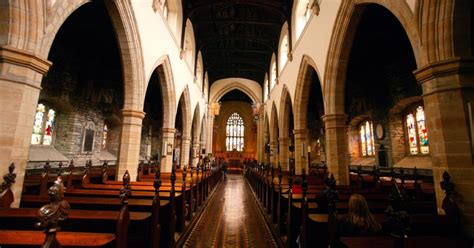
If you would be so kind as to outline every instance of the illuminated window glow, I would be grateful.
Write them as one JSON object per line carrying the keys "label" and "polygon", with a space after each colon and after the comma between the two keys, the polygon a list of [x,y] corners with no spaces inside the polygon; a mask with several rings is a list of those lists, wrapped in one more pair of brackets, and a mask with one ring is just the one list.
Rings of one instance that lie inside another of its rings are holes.
{"label": "illuminated window glow", "polygon": [[371,121],[365,121],[359,126],[360,144],[361,148],[362,156],[374,156],[375,154],[374,136],[373,133],[373,125]]}
{"label": "illuminated window glow", "polygon": [[31,142],[32,145],[51,145],[53,140],[54,128],[56,114],[55,110],[51,109],[47,109],[45,105],[40,103],[37,107],[33,127]]}
{"label": "illuminated window glow", "polygon": [[226,131],[226,150],[228,151],[232,151],[234,150],[239,151],[243,151],[244,145],[244,124],[243,120],[239,114],[237,113],[233,113],[229,118],[227,122]]}
{"label": "illuminated window glow", "polygon": [[415,110],[406,115],[405,122],[406,122],[407,132],[408,139],[409,151],[411,155],[424,154],[429,154],[428,132],[427,131],[424,111],[423,106],[418,106]]}

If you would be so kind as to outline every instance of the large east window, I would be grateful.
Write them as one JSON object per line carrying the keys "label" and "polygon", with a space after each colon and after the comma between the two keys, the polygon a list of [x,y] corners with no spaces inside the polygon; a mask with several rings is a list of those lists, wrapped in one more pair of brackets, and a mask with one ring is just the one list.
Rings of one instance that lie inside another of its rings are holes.
{"label": "large east window", "polygon": [[226,150],[228,151],[232,151],[234,150],[239,151],[243,151],[244,145],[244,123],[242,117],[237,113],[233,113],[229,118],[227,122],[226,131]]}
{"label": "large east window", "polygon": [[405,124],[407,129],[408,143],[410,155],[429,154],[428,137],[425,118],[424,108],[420,105],[408,113],[405,118]]}
{"label": "large east window", "polygon": [[54,109],[49,108],[40,102],[37,106],[36,112],[34,120],[33,129],[31,140],[31,145],[51,145],[53,141],[53,134],[55,130],[54,128],[56,113]]}
{"label": "large east window", "polygon": [[374,156],[375,154],[374,144],[373,125],[371,121],[367,120],[363,122],[362,122],[360,126],[359,125],[360,144],[362,156]]}

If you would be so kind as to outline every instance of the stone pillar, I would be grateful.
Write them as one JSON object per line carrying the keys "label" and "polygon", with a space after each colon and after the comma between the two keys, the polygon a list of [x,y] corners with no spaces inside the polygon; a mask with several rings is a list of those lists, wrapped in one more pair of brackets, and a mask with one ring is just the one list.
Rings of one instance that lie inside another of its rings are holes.
{"label": "stone pillar", "polygon": [[257,140],[257,148],[258,156],[257,158],[259,163],[265,162],[265,131],[264,123],[265,125],[264,118],[264,113],[262,110],[260,114],[259,113]]}
{"label": "stone pillar", "polygon": [[181,153],[180,158],[181,168],[183,168],[185,166],[189,166],[190,148],[191,142],[191,138],[187,137],[183,137],[182,140],[181,149]]}
{"label": "stone pillar", "polygon": [[141,137],[142,121],[146,114],[142,111],[136,110],[128,110],[124,109],[121,111],[122,115],[122,125],[120,141],[119,148],[119,155],[117,165],[117,179],[121,180],[126,171],[128,171],[132,180],[136,179],[139,160],[140,148]]}
{"label": "stone pillar", "polygon": [[329,114],[322,117],[325,124],[326,136],[326,160],[328,167],[329,172],[333,174],[336,180],[338,185],[349,185],[349,171],[348,150],[348,146],[346,130],[346,114]]}
{"label": "stone pillar", "polygon": [[[302,173],[302,169],[305,168],[306,172],[307,173],[308,173],[307,160],[308,162],[307,152],[310,151],[310,145],[307,141],[308,139],[309,130],[307,129],[299,129],[301,130],[296,130],[294,131],[295,141],[295,173],[298,174],[298,175]],[[306,148],[306,152],[307,153],[303,154],[303,143],[305,144]]]}
{"label": "stone pillar", "polygon": [[270,142],[270,163],[273,164],[274,167],[278,167],[278,151],[277,142]]}
{"label": "stone pillar", "polygon": [[279,144],[280,148],[279,159],[282,169],[283,170],[287,171],[290,169],[288,168],[289,164],[288,162],[289,156],[289,138],[285,137],[283,138],[279,138]]}
{"label": "stone pillar", "polygon": [[28,157],[31,140],[33,122],[39,95],[41,88],[41,81],[43,76],[48,70],[52,63],[48,61],[28,52],[7,46],[2,46],[0,49],[0,103],[2,107],[0,109],[0,175],[2,177],[7,173],[9,165],[13,162],[16,166],[15,173],[17,174],[16,181],[12,187],[15,201],[13,202],[12,207],[18,207],[20,202],[22,189],[24,180],[25,169]]}
{"label": "stone pillar", "polygon": [[164,172],[171,172],[173,163],[173,154],[174,144],[176,129],[172,128],[163,128],[162,131],[162,146],[163,146],[160,164],[161,164],[161,170]]}
{"label": "stone pillar", "polygon": [[214,118],[216,118],[212,115],[210,115],[209,117],[208,115],[207,126],[208,130],[207,134],[206,145],[205,150],[206,148],[206,154],[214,152],[212,151],[213,143],[213,136]]}
{"label": "stone pillar", "polygon": [[193,144],[192,155],[191,154],[192,158],[191,164],[192,166],[196,166],[199,161],[200,149],[200,142],[196,141],[195,140]]}
{"label": "stone pillar", "polygon": [[[455,186],[456,200],[460,208],[465,231],[474,236],[474,180],[474,171],[472,154],[473,150],[473,138],[474,96],[474,61],[456,58],[430,64],[415,71],[416,78],[422,87],[430,153],[432,160],[437,203],[440,214],[445,212],[440,208],[445,195],[439,184],[442,179],[443,172],[448,171]],[[467,106],[471,105],[471,109]]]}

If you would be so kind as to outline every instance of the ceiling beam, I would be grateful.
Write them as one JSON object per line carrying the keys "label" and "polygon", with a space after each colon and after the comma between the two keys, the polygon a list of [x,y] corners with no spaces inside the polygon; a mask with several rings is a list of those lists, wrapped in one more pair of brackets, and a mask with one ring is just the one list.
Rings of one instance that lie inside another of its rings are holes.
{"label": "ceiling beam", "polygon": [[274,27],[280,29],[281,29],[282,23],[278,22],[271,21],[257,20],[241,20],[233,19],[219,20],[215,19],[217,20],[196,20],[192,22],[197,26],[201,24],[246,24],[250,25],[267,26]]}
{"label": "ceiling beam", "polygon": [[268,51],[272,52],[272,53],[276,51],[276,47],[275,46],[271,44],[272,42],[273,44],[274,40],[265,40],[253,38],[238,36],[223,36],[221,35],[218,39],[217,37],[210,39],[200,40],[198,39],[200,44],[199,46],[199,50],[202,50],[207,46],[214,43],[223,41],[238,40],[246,41],[259,44],[262,45],[267,48]]}
{"label": "ceiling beam", "polygon": [[[284,12],[281,7],[283,5],[288,5],[281,2],[273,1],[274,0],[265,2],[261,0],[253,2],[252,1],[230,0],[220,0],[218,1],[213,1],[196,4],[192,5],[185,9],[188,16],[192,18],[195,13],[200,10],[212,7],[221,5],[221,9],[232,7],[236,5],[246,5],[258,7],[267,9],[278,14],[284,20],[288,19],[287,13]],[[277,4],[271,4],[275,2]],[[287,6],[290,7],[292,6]]]}

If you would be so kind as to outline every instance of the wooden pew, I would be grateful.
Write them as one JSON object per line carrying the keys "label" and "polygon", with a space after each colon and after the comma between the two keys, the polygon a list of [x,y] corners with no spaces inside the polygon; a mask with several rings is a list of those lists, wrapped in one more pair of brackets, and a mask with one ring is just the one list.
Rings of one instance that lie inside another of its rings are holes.
{"label": "wooden pew", "polygon": [[4,181],[1,186],[0,197],[0,207],[4,208],[8,208],[14,200],[14,196],[12,190],[11,192],[11,187],[14,182],[15,184],[16,174],[12,172],[14,172],[15,166],[12,162],[8,168],[8,173],[3,177]]}
{"label": "wooden pew", "polygon": [[44,230],[43,232],[30,230],[2,230],[0,233],[0,245],[18,245],[22,246],[31,245],[40,245],[44,247],[76,246],[89,247],[103,247],[115,241],[115,247],[126,247],[127,236],[123,228],[128,227],[129,216],[127,206],[123,205],[117,221],[118,230],[116,234],[93,233],[75,232],[59,232],[59,221],[65,220],[68,216],[70,206],[63,198],[64,187],[59,176],[58,179],[48,192],[51,202],[43,207],[37,212],[39,221],[36,226]]}

